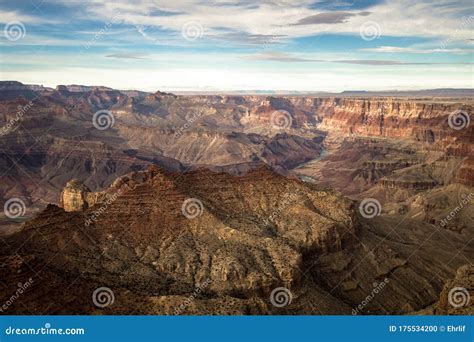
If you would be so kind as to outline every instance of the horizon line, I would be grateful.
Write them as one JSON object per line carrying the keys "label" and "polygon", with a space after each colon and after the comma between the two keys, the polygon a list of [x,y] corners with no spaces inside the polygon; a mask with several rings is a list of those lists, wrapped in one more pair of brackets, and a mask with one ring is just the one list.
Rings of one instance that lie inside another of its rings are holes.
{"label": "horizon line", "polygon": [[275,90],[267,89],[250,89],[246,90],[242,89],[199,89],[156,87],[155,90],[146,90],[135,88],[117,88],[105,85],[89,84],[79,84],[75,83],[65,84],[57,84],[54,86],[37,83],[25,83],[21,81],[9,79],[11,80],[0,80],[0,83],[13,82],[18,82],[25,86],[40,86],[42,87],[56,90],[59,86],[72,86],[96,88],[107,88],[120,91],[138,91],[147,93],[166,92],[170,92],[176,94],[203,94],[216,95],[229,93],[234,94],[254,94],[258,95],[271,94],[277,94],[281,95],[292,94],[308,95],[313,94],[327,94],[360,93],[370,93],[413,92],[442,91],[450,90],[453,91],[473,91],[473,97],[474,95],[474,87],[469,88],[463,87],[458,87],[414,88],[398,88],[382,90],[360,89],[345,89],[340,91],[320,90],[301,90],[279,89]]}

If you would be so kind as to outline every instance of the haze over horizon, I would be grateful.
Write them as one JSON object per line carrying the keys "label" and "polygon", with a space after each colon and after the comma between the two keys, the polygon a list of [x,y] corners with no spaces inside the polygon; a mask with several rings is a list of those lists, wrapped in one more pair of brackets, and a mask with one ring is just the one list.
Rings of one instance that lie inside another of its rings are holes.
{"label": "haze over horizon", "polygon": [[443,88],[474,88],[472,73],[473,51],[471,1],[455,1],[439,4],[428,1],[381,1],[375,0],[353,1],[263,1],[257,4],[250,1],[155,1],[138,1],[132,5],[125,1],[74,1],[46,0],[34,1],[0,2],[0,21],[4,29],[1,39],[1,79],[53,87],[59,84],[101,85],[118,89],[132,89],[148,91],[263,91],[338,92],[348,90],[413,90]]}
{"label": "haze over horizon", "polygon": [[[356,95],[359,92],[362,96],[364,93],[371,94],[385,93],[390,94],[402,93],[417,94],[420,92],[426,92],[428,97],[433,93],[447,91],[448,96],[457,95],[464,95],[466,91],[471,93],[467,96],[474,96],[474,88],[437,88],[427,89],[423,88],[417,89],[390,89],[380,90],[354,89],[344,89],[339,91],[309,90],[295,91],[287,89],[276,89],[272,90],[268,89],[250,89],[246,90],[238,89],[227,90],[211,89],[200,89],[190,90],[153,88],[149,90],[133,88],[116,88],[101,84],[77,84],[73,83],[52,85],[25,83],[20,82],[26,86],[41,86],[46,88],[55,89],[61,86],[72,87],[97,88],[107,88],[122,91],[141,91],[147,93],[151,93],[163,91],[186,95],[199,94],[254,94],[258,95],[273,94],[283,95],[287,94],[304,95],[319,94],[322,96],[326,94],[330,95],[347,93]],[[19,82],[16,80],[1,80],[0,85],[4,85],[10,82]]]}

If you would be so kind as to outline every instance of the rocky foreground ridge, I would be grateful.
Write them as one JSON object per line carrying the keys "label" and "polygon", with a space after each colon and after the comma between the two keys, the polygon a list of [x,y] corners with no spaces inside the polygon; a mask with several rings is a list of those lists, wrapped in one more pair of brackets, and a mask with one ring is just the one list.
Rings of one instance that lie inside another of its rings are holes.
{"label": "rocky foreground ridge", "polygon": [[[473,246],[464,247],[463,252],[455,256],[443,251],[443,241],[435,239],[428,247],[419,244],[429,234],[440,234],[427,224],[414,228],[409,221],[395,233],[386,225],[378,226],[389,218],[378,218],[369,221],[359,216],[355,203],[332,191],[279,175],[264,166],[240,176],[201,170],[177,174],[153,167],[146,171],[134,172],[120,177],[107,189],[99,193],[91,192],[76,181],[68,184],[62,195],[62,204],[68,211],[51,204],[34,219],[24,224],[22,230],[6,239],[0,250],[0,277],[5,285],[0,294],[0,298],[7,298],[18,282],[32,278],[33,286],[8,309],[14,313],[207,314],[349,314],[364,303],[357,313],[410,313],[424,308],[437,301],[444,284],[466,260],[465,255],[473,255]],[[95,306],[91,296],[98,287],[108,287],[114,292],[114,304],[103,308]],[[291,293],[290,302],[281,307],[274,305],[270,299],[272,290],[285,287]],[[449,240],[459,247],[464,246],[464,239],[448,231]],[[376,298],[367,302],[367,296],[381,283],[386,284]]]}

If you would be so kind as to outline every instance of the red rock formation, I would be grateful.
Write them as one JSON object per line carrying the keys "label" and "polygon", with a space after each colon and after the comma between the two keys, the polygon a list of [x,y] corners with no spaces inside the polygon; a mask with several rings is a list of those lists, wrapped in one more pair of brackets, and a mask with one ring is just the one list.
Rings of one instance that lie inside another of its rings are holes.
{"label": "red rock formation", "polygon": [[450,154],[467,152],[465,144],[472,143],[473,131],[472,125],[458,131],[449,127],[448,122],[449,115],[457,110],[464,110],[469,114],[473,112],[473,106],[463,103],[457,103],[438,101],[428,101],[404,99],[379,99],[330,98],[318,100],[317,113],[323,117],[321,128],[343,131],[348,134],[356,134],[364,136],[379,136],[409,139],[431,143],[440,143],[442,148],[452,144],[462,144],[455,149],[450,150]]}

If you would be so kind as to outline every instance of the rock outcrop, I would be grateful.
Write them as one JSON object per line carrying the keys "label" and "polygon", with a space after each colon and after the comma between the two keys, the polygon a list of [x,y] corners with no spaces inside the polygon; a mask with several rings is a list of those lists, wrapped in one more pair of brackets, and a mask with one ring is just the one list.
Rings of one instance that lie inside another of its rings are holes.
{"label": "rock outcrop", "polygon": [[59,205],[66,211],[80,211],[86,209],[94,203],[92,201],[91,190],[81,182],[77,179],[73,179],[66,184],[66,186],[61,193],[60,198]]}

